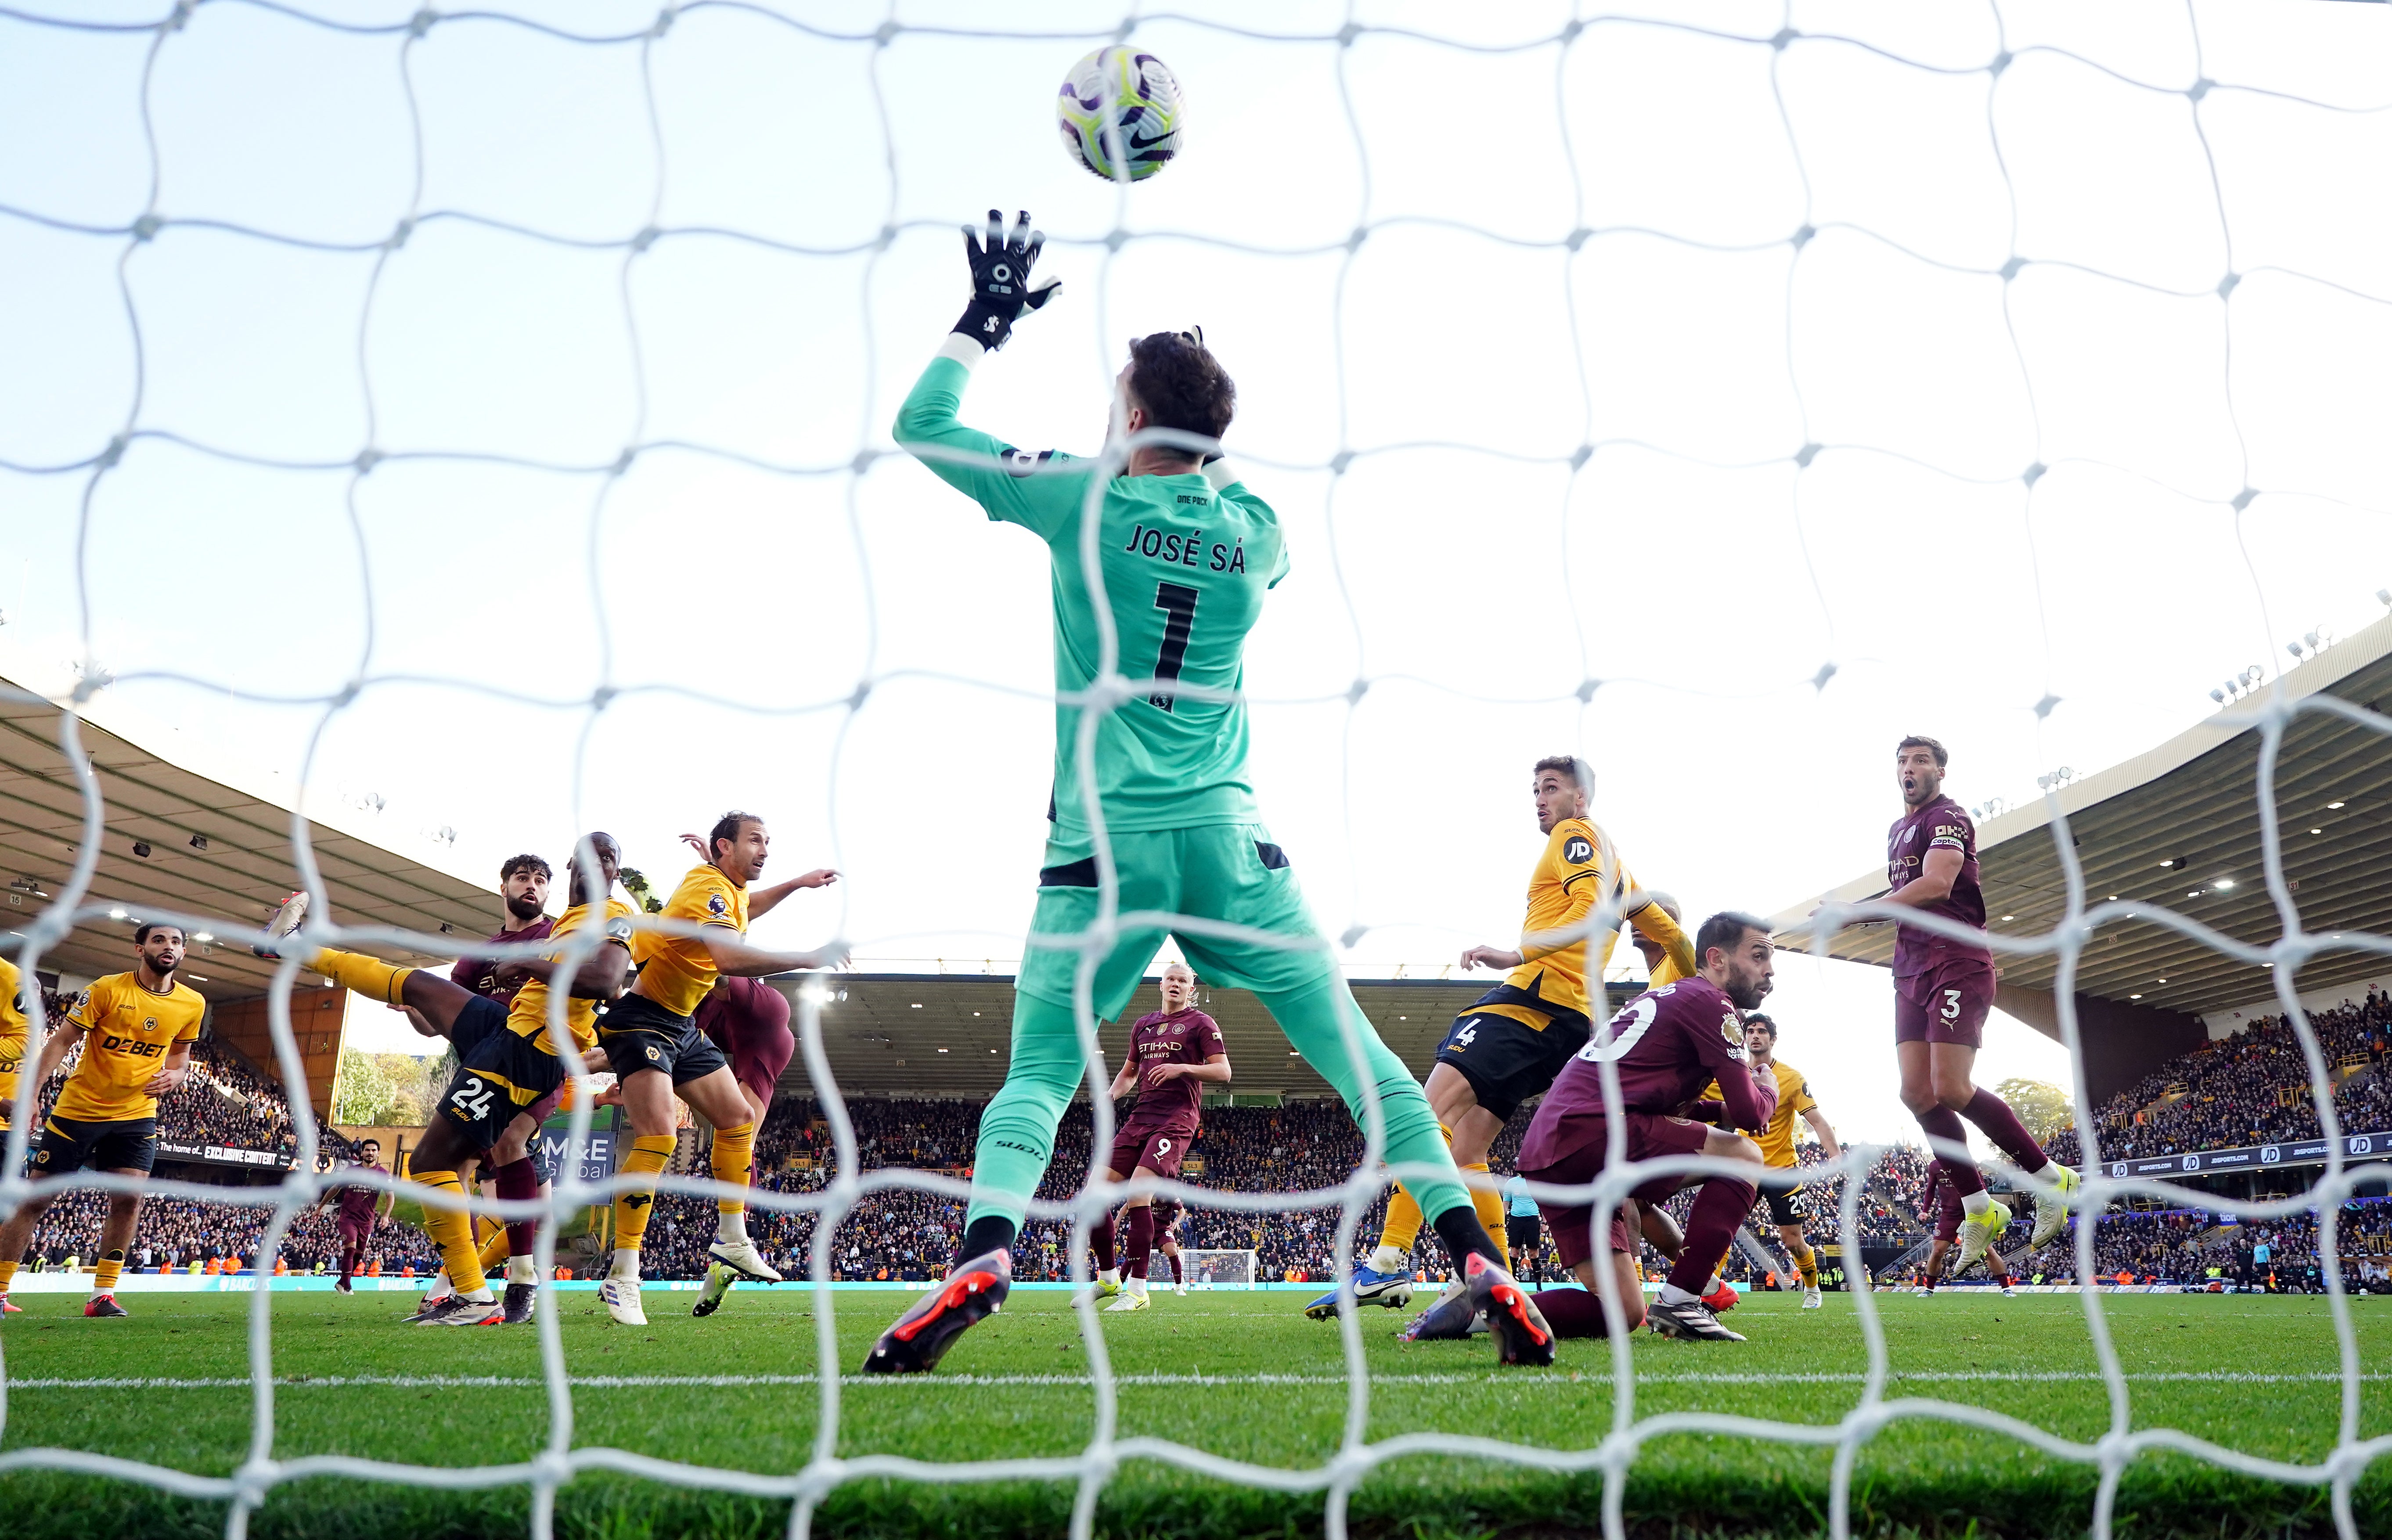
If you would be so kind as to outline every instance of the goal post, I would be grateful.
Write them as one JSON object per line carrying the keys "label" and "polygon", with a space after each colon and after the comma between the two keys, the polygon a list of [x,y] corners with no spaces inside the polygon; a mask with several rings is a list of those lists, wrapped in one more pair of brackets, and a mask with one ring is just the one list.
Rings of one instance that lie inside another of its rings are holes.
{"label": "goal post", "polygon": [[1186,1284],[1191,1289],[1228,1288],[1252,1289],[1257,1287],[1259,1276],[1257,1254],[1254,1249],[1186,1249],[1181,1254]]}

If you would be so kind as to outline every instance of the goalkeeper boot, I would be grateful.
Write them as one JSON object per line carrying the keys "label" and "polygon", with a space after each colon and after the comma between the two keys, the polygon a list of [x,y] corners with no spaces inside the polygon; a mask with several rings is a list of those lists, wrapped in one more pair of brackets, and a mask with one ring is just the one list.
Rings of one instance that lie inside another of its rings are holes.
{"label": "goalkeeper boot", "polygon": [[968,1328],[1001,1308],[1011,1283],[1009,1249],[998,1249],[956,1267],[945,1280],[904,1314],[878,1339],[862,1367],[868,1373],[923,1373],[930,1371],[952,1344]]}
{"label": "goalkeeper boot", "polygon": [[735,1241],[719,1239],[709,1247],[708,1254],[712,1262],[748,1279],[767,1283],[783,1282],[783,1275],[769,1264],[752,1242],[743,1237]]}
{"label": "goalkeeper boot", "polygon": [[2034,1223],[2029,1249],[2040,1249],[2057,1236],[2065,1229],[2068,1216],[2067,1196],[2082,1184],[2074,1171],[2054,1163],[2055,1176],[2050,1192],[2037,1191],[2034,1197]]}
{"label": "goalkeeper boot", "polygon": [[1966,1216],[1958,1230],[1958,1253],[1948,1274],[1955,1278],[1982,1260],[1989,1247],[2007,1230],[2012,1220],[2010,1210],[2000,1202],[1990,1202],[1984,1213]]}
{"label": "goalkeeper boot", "polygon": [[303,890],[290,895],[265,928],[270,940],[267,946],[251,948],[254,954],[262,958],[276,959],[281,954],[277,944],[300,928],[306,917],[309,905],[309,896]]}
{"label": "goalkeeper boot", "polygon": [[1658,1335],[1691,1340],[1720,1341],[1745,1341],[1745,1337],[1723,1326],[1700,1299],[1689,1299],[1674,1304],[1657,1300],[1647,1307],[1647,1319],[1652,1330]]}
{"label": "goalkeeper boot", "polygon": [[[1353,1292],[1357,1304],[1376,1304],[1385,1308],[1399,1308],[1409,1303],[1412,1290],[1412,1280],[1409,1272],[1378,1272],[1365,1262],[1357,1262],[1351,1275]],[[1309,1318],[1320,1320],[1333,1318],[1337,1312],[1338,1289],[1332,1288],[1306,1305],[1304,1314]]]}
{"label": "goalkeeper boot", "polygon": [[696,1317],[709,1316],[717,1311],[738,1276],[721,1262],[709,1266],[698,1300],[693,1306],[692,1314]]}
{"label": "goalkeeper boot", "polygon": [[87,1301],[83,1314],[87,1317],[126,1317],[129,1314],[115,1300],[112,1293],[102,1293],[92,1296]]}
{"label": "goalkeeper boot", "polygon": [[1488,1258],[1474,1253],[1465,1260],[1466,1288],[1476,1314],[1485,1316],[1497,1341],[1499,1364],[1546,1365],[1555,1361],[1554,1332],[1528,1294],[1503,1267]]}

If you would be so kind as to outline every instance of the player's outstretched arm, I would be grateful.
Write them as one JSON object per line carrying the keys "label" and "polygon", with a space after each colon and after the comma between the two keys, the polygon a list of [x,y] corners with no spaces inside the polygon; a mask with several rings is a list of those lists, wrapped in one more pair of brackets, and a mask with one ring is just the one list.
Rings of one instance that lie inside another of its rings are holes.
{"label": "player's outstretched arm", "polygon": [[770,887],[752,888],[749,893],[749,916],[751,921],[762,917],[791,894],[800,889],[829,886],[838,880],[839,874],[836,870],[825,868],[809,872]]}
{"label": "player's outstretched arm", "polygon": [[1825,1157],[1830,1160],[1840,1158],[1841,1149],[1834,1131],[1819,1109],[1814,1106],[1804,1111],[1802,1115],[1821,1144]]}
{"label": "player's outstretched arm", "polygon": [[[1689,977],[1698,970],[1691,938],[1659,903],[1646,899],[1639,906],[1632,908],[1628,919],[1638,934],[1660,947],[1675,968],[1677,977]],[[1640,895],[1632,896],[1632,906]]]}
{"label": "player's outstretched arm", "polygon": [[1008,238],[996,211],[992,211],[985,242],[966,227],[965,238],[972,287],[971,302],[904,403],[891,431],[897,444],[918,459],[944,482],[980,503],[991,517],[1023,524],[1046,537],[1079,505],[1083,478],[1043,473],[1060,457],[1021,451],[960,423],[956,411],[972,369],[1008,335],[1013,321],[1047,303],[1060,285],[1025,286],[1028,274],[1043,245],[1044,236],[1029,229],[1026,213]]}
{"label": "player's outstretched arm", "polygon": [[756,948],[741,940],[723,927],[709,926],[702,938],[720,973],[732,977],[763,977],[785,972],[833,968],[846,962],[846,947],[836,943],[821,950],[795,951],[773,951]]}
{"label": "player's outstretched arm", "polygon": [[[630,952],[620,941],[609,940],[593,955],[583,960],[569,978],[567,991],[572,997],[612,1000],[621,993],[629,979]],[[514,959],[495,969],[495,976],[501,984],[517,984],[534,977],[552,987],[565,964],[562,959],[552,958]]]}

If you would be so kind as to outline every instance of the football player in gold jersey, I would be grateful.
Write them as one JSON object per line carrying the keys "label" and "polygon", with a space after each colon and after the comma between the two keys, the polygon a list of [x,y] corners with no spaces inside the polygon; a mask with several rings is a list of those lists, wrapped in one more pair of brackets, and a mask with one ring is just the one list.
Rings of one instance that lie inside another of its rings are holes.
{"label": "football player in gold jersey", "polygon": [[[1792,1175],[1799,1163],[1793,1124],[1798,1114],[1810,1125],[1829,1161],[1840,1158],[1840,1147],[1834,1132],[1809,1092],[1802,1073],[1773,1056],[1778,1035],[1774,1019],[1757,1010],[1745,1016],[1744,1033],[1749,1063],[1757,1069],[1766,1068],[1774,1074],[1778,1096],[1775,1110],[1766,1129],[1755,1136],[1766,1166],[1788,1175],[1763,1181],[1761,1189],[1784,1246],[1805,1288],[1802,1309],[1817,1309],[1822,1305],[1816,1257],[1804,1234],[1805,1219],[1800,1179]],[[1703,1100],[1721,1100],[1716,1082],[1703,1094]]]}
{"label": "football player in gold jersey", "polygon": [[19,1075],[28,1033],[28,1018],[21,1005],[22,979],[17,964],[6,958],[0,958],[0,1133],[4,1133],[12,1126],[10,1120],[19,1086]]}
{"label": "football player in gold jersey", "polygon": [[[599,1043],[618,1077],[634,1136],[618,1174],[633,1179],[614,1201],[615,1250],[599,1295],[612,1320],[622,1325],[647,1325],[640,1297],[640,1254],[653,1201],[654,1181],[675,1147],[674,1097],[678,1095],[715,1128],[709,1164],[714,1180],[745,1190],[751,1177],[754,1113],[723,1053],[695,1026],[694,1015],[719,976],[754,977],[838,965],[844,949],[784,953],[758,950],[744,939],[748,925],[801,886],[820,886],[815,872],[768,888],[749,889],[768,860],[769,839],[762,819],[734,810],[718,821],[708,835],[708,862],[686,873],[660,916],[703,928],[695,936],[643,930],[633,942],[640,976],[599,1025]],[[770,1283],[780,1279],[745,1232],[745,1199],[718,1199],[718,1239],[708,1250],[711,1261],[742,1276]]]}
{"label": "football player in gold jersey", "polygon": [[[459,1064],[410,1160],[409,1180],[453,1199],[464,1197],[474,1171],[511,1127],[526,1132],[532,1108],[564,1082],[565,1064],[546,1033],[548,981],[558,963],[554,956],[519,964],[541,981],[537,990],[527,983],[508,1005],[464,987],[439,972],[390,964],[361,954],[324,948],[312,953],[307,964],[354,992],[417,1012],[455,1047]],[[547,938],[552,941],[584,925],[594,910],[614,931],[572,974],[566,1019],[578,1048],[587,1049],[592,1002],[615,996],[629,970],[629,908],[610,897],[621,865],[619,845],[609,834],[586,835],[567,870],[572,906]],[[502,1325],[508,1311],[489,1289],[466,1210],[426,1203],[423,1229],[440,1249],[452,1292],[426,1302],[410,1321],[423,1326]],[[269,927],[276,938],[288,935],[305,914],[305,895],[295,895]],[[584,852],[595,857],[595,872],[584,871]]]}
{"label": "football player in gold jersey", "polygon": [[[1617,928],[1590,937],[1585,927],[1604,902],[1670,958],[1683,976],[1696,970],[1691,941],[1670,915],[1636,885],[1607,835],[1586,817],[1593,785],[1592,770],[1573,755],[1540,758],[1532,769],[1532,794],[1539,826],[1548,842],[1531,875],[1520,943],[1516,950],[1477,945],[1462,953],[1461,965],[1507,969],[1507,977],[1457,1018],[1440,1046],[1424,1090],[1469,1187],[1479,1218],[1501,1249],[1506,1229],[1503,1200],[1488,1170],[1488,1151],[1519,1104],[1541,1093],[1591,1036],[1589,1006],[1617,939]],[[1422,1210],[1400,1184],[1391,1197],[1379,1247],[1355,1272],[1355,1297],[1394,1309],[1410,1299],[1410,1249],[1422,1223]],[[1335,1316],[1336,1289],[1306,1307],[1316,1320]]]}
{"label": "football player in gold jersey", "polygon": [[[20,998],[23,986],[20,972],[13,962],[0,957],[0,1138],[9,1130],[20,1081],[20,1070],[28,1033],[28,1020]],[[0,1314],[19,1313],[19,1309],[0,1291]]]}
{"label": "football player in gold jersey", "polygon": [[[157,1097],[183,1084],[206,1007],[204,997],[174,977],[186,952],[185,934],[174,924],[144,924],[135,929],[136,966],[127,972],[97,979],[82,992],[58,1030],[47,1035],[33,1076],[36,1087],[46,1082],[78,1042],[84,1050],[41,1131],[29,1161],[34,1177],[55,1177],[87,1167],[119,1175],[146,1179],[155,1159]],[[142,1197],[136,1192],[110,1192],[93,1289],[84,1308],[86,1317],[114,1317],[128,1314],[112,1297],[139,1222]],[[0,1230],[0,1294],[5,1294],[37,1222],[54,1198],[31,1198]]]}

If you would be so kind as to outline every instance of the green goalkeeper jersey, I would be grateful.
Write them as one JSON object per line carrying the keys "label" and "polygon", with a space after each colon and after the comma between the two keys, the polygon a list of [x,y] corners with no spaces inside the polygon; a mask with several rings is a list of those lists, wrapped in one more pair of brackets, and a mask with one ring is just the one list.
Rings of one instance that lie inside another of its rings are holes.
{"label": "green goalkeeper jersey", "polygon": [[[1248,722],[1243,700],[1202,699],[1173,692],[1172,682],[1242,691],[1243,642],[1289,562],[1277,514],[1216,464],[1210,474],[1115,476],[1096,490],[1096,554],[1117,639],[1120,674],[1153,683],[1101,718],[1095,745],[1096,789],[1108,828],[1133,832],[1259,822],[1247,768]],[[943,480],[979,503],[992,520],[1021,524],[1046,543],[1050,552],[1056,686],[1060,695],[1086,691],[1099,671],[1099,634],[1082,545],[1095,466],[1067,455],[1021,451],[959,423],[956,412],[980,344],[958,335],[922,374],[901,410],[893,435]],[[1058,701],[1051,816],[1063,832],[1085,830],[1089,824],[1076,760],[1081,708]]]}

